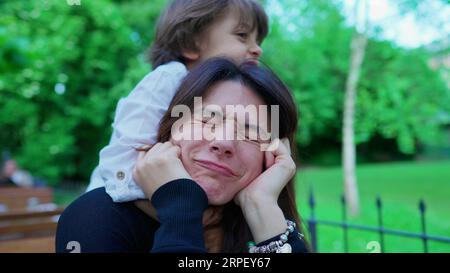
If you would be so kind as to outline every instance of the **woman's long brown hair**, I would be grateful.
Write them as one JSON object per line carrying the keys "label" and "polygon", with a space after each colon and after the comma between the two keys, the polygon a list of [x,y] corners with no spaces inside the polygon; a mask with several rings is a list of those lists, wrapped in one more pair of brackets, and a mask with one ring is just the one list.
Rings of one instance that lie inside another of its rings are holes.
{"label": "woman's long brown hair", "polygon": [[[270,69],[247,64],[238,66],[226,59],[222,58],[213,58],[199,65],[190,72],[182,82],[167,111],[160,123],[160,127],[158,133],[158,142],[164,142],[170,140],[172,124],[179,118],[171,117],[172,108],[177,105],[185,105],[193,111],[194,101],[194,97],[201,97],[214,85],[220,82],[227,81],[238,81],[243,85],[249,88],[263,99],[268,106],[269,114],[271,111],[271,105],[279,105],[279,139],[287,137],[291,144],[291,150],[294,151],[294,137],[297,126],[297,110],[293,99],[288,89],[283,83]],[[222,225],[224,232],[224,240],[222,244],[222,252],[242,252],[246,251],[246,243],[253,240],[250,230],[246,222],[240,207],[235,204],[233,200],[224,205],[222,221]],[[281,193],[278,200],[278,204],[283,212],[285,217],[296,222],[298,229],[302,228],[295,200],[294,179],[291,179]]]}

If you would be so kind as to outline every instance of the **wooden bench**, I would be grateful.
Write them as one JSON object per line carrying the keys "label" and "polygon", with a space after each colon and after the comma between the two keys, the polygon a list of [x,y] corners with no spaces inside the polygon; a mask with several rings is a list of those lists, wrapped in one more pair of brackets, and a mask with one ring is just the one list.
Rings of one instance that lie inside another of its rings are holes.
{"label": "wooden bench", "polygon": [[0,253],[55,253],[55,236],[45,236],[47,237],[26,238],[7,241],[0,241]]}
{"label": "wooden bench", "polygon": [[33,188],[15,187],[0,187],[0,206],[4,212],[6,210],[24,209],[40,204],[50,203],[53,202],[53,189],[46,187]]}
{"label": "wooden bench", "polygon": [[0,253],[21,253],[25,252],[32,253],[48,253],[55,252],[55,236],[58,219],[64,208],[51,208],[53,209],[41,210],[23,210],[17,209],[2,213],[0,213]]}

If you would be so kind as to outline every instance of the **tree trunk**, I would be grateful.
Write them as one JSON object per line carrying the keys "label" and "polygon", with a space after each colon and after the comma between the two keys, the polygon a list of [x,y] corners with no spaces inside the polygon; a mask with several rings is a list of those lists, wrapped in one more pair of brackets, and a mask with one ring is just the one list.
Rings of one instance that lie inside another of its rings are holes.
{"label": "tree trunk", "polygon": [[354,116],[355,108],[356,90],[359,78],[361,67],[364,57],[367,40],[366,36],[355,31],[351,44],[351,55],[349,72],[346,84],[343,121],[343,146],[342,150],[344,179],[344,190],[348,211],[351,216],[355,216],[359,214],[359,200],[356,173],[356,156],[354,136]]}

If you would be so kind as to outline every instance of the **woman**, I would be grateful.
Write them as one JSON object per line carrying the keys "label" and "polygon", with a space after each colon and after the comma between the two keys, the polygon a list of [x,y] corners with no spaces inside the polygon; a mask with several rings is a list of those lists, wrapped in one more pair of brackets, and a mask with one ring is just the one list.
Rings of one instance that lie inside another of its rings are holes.
{"label": "woman", "polygon": [[[56,240],[57,252],[68,252],[67,244],[72,241],[78,242],[82,252],[241,252],[306,252],[306,246],[298,230],[302,226],[296,209],[293,176],[295,172],[295,165],[290,154],[290,148],[297,125],[297,112],[290,93],[283,83],[269,70],[251,65],[237,66],[225,59],[212,59],[192,70],[181,84],[166,114],[161,121],[157,144],[147,151],[140,153],[133,176],[150,200],[114,204],[102,187],[82,196],[66,209],[59,221]],[[282,141],[273,140],[269,149],[263,150],[267,145],[267,137],[270,118],[257,112],[257,123],[251,113],[247,117],[244,108],[266,106],[270,111],[275,107],[278,111],[279,124],[278,135]],[[193,110],[194,114],[176,118],[173,110],[184,104],[188,110]],[[194,103],[196,97],[202,97],[202,115],[195,114],[197,107]],[[230,106],[236,106],[234,116],[223,110]],[[255,241],[248,249],[247,244],[251,241]],[[235,118],[243,114],[243,119]]]}

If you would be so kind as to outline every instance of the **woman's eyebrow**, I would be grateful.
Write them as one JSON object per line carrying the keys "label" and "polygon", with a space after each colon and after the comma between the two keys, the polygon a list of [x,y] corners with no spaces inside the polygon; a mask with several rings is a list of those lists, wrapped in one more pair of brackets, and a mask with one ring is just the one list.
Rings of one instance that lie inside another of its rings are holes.
{"label": "woman's eyebrow", "polygon": [[[205,113],[211,115],[212,112],[214,115],[214,117],[226,119],[225,118],[227,117],[223,115],[225,109],[221,108],[221,111],[218,111],[218,109],[211,109],[211,107],[205,106],[201,108],[204,114]],[[245,125],[245,129],[254,130],[265,135],[266,135],[270,134],[263,128],[256,124],[245,122],[244,127]],[[238,119],[237,115],[234,115],[234,120],[237,121],[238,121]]]}
{"label": "woman's eyebrow", "polygon": [[214,115],[214,117],[223,117],[223,110],[222,108],[219,112],[218,109],[211,109],[210,107],[206,106],[205,105],[202,109],[202,112],[207,114],[211,115],[212,112]]}

